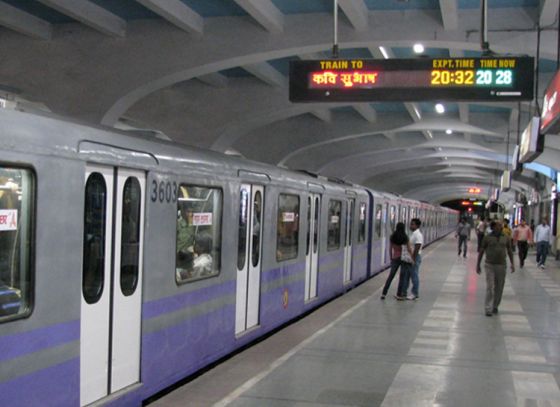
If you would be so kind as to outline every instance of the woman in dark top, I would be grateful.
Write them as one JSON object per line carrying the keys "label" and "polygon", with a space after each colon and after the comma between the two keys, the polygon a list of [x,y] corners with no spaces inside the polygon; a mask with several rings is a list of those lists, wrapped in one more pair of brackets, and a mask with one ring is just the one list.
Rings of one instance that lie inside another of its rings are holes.
{"label": "woman in dark top", "polygon": [[[409,242],[409,239],[405,231],[405,224],[401,222],[397,223],[395,231],[390,237],[391,265],[390,274],[389,274],[382,292],[381,299],[385,299],[387,293],[396,273],[399,268],[409,267],[411,264],[405,262],[401,260],[401,256],[403,248],[406,248],[411,255],[413,252]],[[396,298],[400,299],[404,298],[403,293],[397,292]]]}

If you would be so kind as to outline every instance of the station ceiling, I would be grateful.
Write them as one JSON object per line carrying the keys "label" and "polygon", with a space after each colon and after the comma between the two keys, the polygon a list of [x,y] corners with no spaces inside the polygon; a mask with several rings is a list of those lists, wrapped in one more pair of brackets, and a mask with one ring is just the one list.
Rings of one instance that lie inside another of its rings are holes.
{"label": "station ceiling", "polygon": [[[425,102],[317,103],[294,104],[288,101],[288,68],[290,60],[330,58],[333,42],[333,0],[0,0],[0,95],[33,102],[22,105],[28,110],[39,108],[94,124],[155,130],[154,134],[183,143],[225,152],[237,152],[250,159],[294,169],[301,169],[434,203],[468,197],[468,187],[481,186],[483,199],[497,184],[518,139],[518,134],[538,110],[536,102],[502,102],[498,103],[430,101]],[[339,0],[338,40],[341,58],[383,58],[381,46],[389,58],[480,56],[480,0]],[[542,93],[557,68],[558,10],[560,0],[488,0],[488,38],[491,50],[500,55],[535,55],[539,49],[537,84],[542,107]],[[536,162],[556,171],[560,169],[560,138],[547,135],[545,151]],[[515,190],[527,194],[536,187],[534,171],[527,168],[512,182],[512,191],[502,198],[513,202]],[[426,50],[418,56],[411,49],[415,43],[422,43]],[[437,102],[445,104],[445,114],[439,114],[433,109]]]}

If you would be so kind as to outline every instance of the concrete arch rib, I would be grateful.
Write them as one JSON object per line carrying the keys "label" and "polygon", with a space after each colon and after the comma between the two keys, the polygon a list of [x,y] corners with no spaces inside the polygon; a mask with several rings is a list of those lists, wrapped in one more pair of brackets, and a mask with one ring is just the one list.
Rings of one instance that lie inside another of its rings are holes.
{"label": "concrete arch rib", "polygon": [[[411,198],[430,202],[439,203],[446,201],[444,200],[461,199],[466,197],[465,192],[471,184],[465,183],[461,184],[453,183],[449,183],[447,184],[441,184],[433,186],[427,186],[407,191],[406,196]],[[481,193],[478,197],[482,199],[488,199],[490,190],[495,187],[495,185],[489,184],[484,184]],[[510,192],[503,194],[504,200],[512,200],[514,195],[510,190]]]}
{"label": "concrete arch rib", "polygon": [[435,163],[441,163],[446,166],[446,161],[454,159],[461,159],[478,160],[490,163],[496,163],[498,160],[475,153],[463,152],[459,151],[457,152],[440,152],[428,154],[420,157],[417,155],[409,154],[398,159],[387,159],[383,161],[377,161],[374,165],[366,166],[361,166],[358,162],[355,167],[347,169],[341,169],[338,173],[340,177],[346,180],[353,180],[360,183],[360,175],[365,174],[374,175],[380,172],[396,171],[396,173],[405,169],[420,169],[426,165],[432,165]]}
{"label": "concrete arch rib", "polygon": [[[328,14],[314,14],[311,26],[309,15],[293,15],[285,16],[285,30],[283,36],[276,36],[256,29],[244,19],[234,18],[205,19],[205,34],[199,42],[189,42],[180,53],[189,55],[188,59],[182,62],[178,60],[178,56],[163,55],[155,46],[154,52],[145,63],[155,64],[159,61],[158,70],[139,70],[118,84],[120,96],[104,112],[102,120],[103,124],[111,124],[141,98],[154,91],[181,81],[233,67],[253,64],[294,55],[303,55],[329,50],[332,44],[324,39],[331,37],[332,17]],[[394,12],[369,13],[371,30],[357,31],[345,24],[341,24],[339,35],[346,40],[339,44],[340,48],[374,48],[380,45],[391,46],[410,46],[410,38],[421,40],[429,47],[468,50],[479,50],[477,39],[470,39],[467,31],[446,31],[430,13],[422,12],[413,12],[409,13],[415,20],[414,28],[402,27],[402,17]],[[520,33],[513,42],[512,35],[507,33],[496,33],[493,42],[493,47],[497,52],[532,53],[533,33]],[[467,10],[463,15],[465,30],[478,26],[478,15]],[[553,56],[556,50],[552,44],[552,36],[549,45],[546,33],[543,33],[542,56],[548,52]],[[129,64],[141,66],[142,61],[131,58]],[[504,14],[502,18],[508,19],[502,11],[498,9],[496,16]],[[150,43],[157,40],[166,41],[164,37],[152,39]],[[400,26],[403,28],[395,33],[394,26]],[[171,67],[180,67],[176,71],[172,72]]]}
{"label": "concrete arch rib", "polygon": [[[437,138],[439,139],[428,141],[413,145],[407,144],[391,149],[369,151],[345,156],[336,160],[331,161],[318,168],[317,171],[323,173],[328,173],[333,169],[340,174],[340,167],[361,165],[362,161],[368,163],[372,160],[381,159],[385,162],[395,162],[394,155],[425,155],[424,152],[428,152],[432,153],[435,150],[441,150],[445,149],[452,156],[452,151],[459,150],[492,153],[497,153],[493,150],[477,144],[463,141]],[[313,148],[319,147],[317,142]],[[476,158],[474,156],[466,158]],[[345,141],[340,138],[339,141]]]}

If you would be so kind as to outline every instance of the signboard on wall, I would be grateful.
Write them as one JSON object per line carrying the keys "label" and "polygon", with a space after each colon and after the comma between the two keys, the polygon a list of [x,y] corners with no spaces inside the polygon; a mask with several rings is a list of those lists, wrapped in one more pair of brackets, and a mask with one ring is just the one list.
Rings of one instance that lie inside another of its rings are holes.
{"label": "signboard on wall", "polygon": [[539,127],[540,117],[532,117],[522,134],[519,155],[519,162],[524,163],[532,161],[541,154],[544,148],[544,135],[540,132]]}
{"label": "signboard on wall", "polygon": [[544,97],[543,110],[542,108],[540,131],[544,134],[557,134],[560,130],[560,86],[560,71],[557,71],[548,86],[545,92]]}

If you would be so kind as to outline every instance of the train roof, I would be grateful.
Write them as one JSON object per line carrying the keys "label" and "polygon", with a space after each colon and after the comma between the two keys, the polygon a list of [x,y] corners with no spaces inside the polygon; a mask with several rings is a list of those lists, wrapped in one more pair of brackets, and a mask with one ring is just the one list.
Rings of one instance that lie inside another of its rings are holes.
{"label": "train roof", "polygon": [[200,171],[215,174],[219,172],[236,172],[241,177],[264,177],[271,181],[279,180],[323,188],[328,187],[332,192],[360,194],[365,192],[365,188],[336,179],[331,179],[313,174],[285,169],[271,165],[196,147],[183,145],[170,141],[162,140],[140,135],[131,135],[116,129],[92,126],[62,119],[4,109],[0,109],[1,134],[0,145],[8,146],[12,150],[60,156],[71,158],[82,158],[99,162],[121,160],[132,157],[143,168],[166,168],[171,170],[194,166]]}

